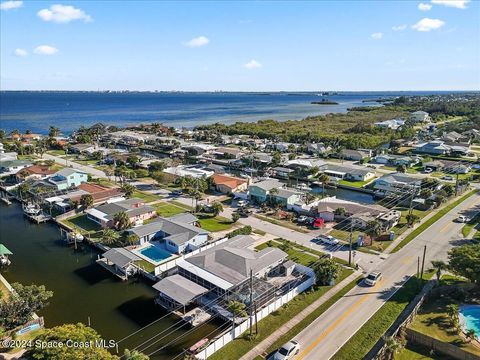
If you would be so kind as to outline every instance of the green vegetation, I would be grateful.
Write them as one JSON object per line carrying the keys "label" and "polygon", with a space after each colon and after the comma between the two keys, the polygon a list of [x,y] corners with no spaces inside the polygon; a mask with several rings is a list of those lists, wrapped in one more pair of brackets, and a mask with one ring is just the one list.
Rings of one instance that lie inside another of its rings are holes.
{"label": "green vegetation", "polygon": [[182,208],[188,211],[193,211],[194,209],[193,207],[185,204],[181,202],[173,200],[168,201],[168,203],[170,203]]}
{"label": "green vegetation", "polygon": [[158,196],[140,191],[137,190],[133,192],[132,197],[135,198],[139,198],[145,201],[145,203],[149,203],[160,199]]}
{"label": "green vegetation", "polygon": [[373,179],[369,179],[371,180],[363,181],[355,181],[341,180],[337,183],[341,185],[349,186],[357,188],[362,188],[367,184],[375,180]]}
{"label": "green vegetation", "polygon": [[471,232],[479,225],[480,221],[480,214],[478,214],[468,223],[464,225],[464,226],[462,229],[462,234],[464,237],[468,237]]}
{"label": "green vegetation", "polygon": [[255,228],[252,232],[258,235],[262,236],[266,235],[266,232],[262,230],[256,229]]}
{"label": "green vegetation", "polygon": [[[238,359],[249,351],[280,327],[299,313],[304,309],[326,293],[333,286],[315,286],[312,290],[302,293],[289,302],[287,307],[285,306],[258,322],[259,333],[254,339],[250,340],[247,338],[246,334],[234,340],[212,355],[208,360]],[[302,321],[300,326],[295,326],[291,331],[294,329],[298,332],[307,324],[320,315],[354,286],[356,282],[353,282],[314,311],[315,316],[311,315],[308,317],[308,321]],[[347,269],[343,269],[338,281],[341,281],[350,275],[352,271]],[[288,336],[285,333],[282,338]]]}
{"label": "green vegetation", "polygon": [[450,360],[450,357],[446,356],[442,356],[436,353],[432,354],[423,346],[412,344],[407,344],[405,348],[402,351],[395,355],[395,360]]}
{"label": "green vegetation", "polygon": [[89,220],[85,214],[81,214],[59,221],[62,223],[73,229],[77,230],[82,234],[94,232],[102,230],[102,227],[94,221]]}
{"label": "green vegetation", "polygon": [[412,277],[358,330],[355,334],[332,358],[334,360],[341,360],[345,359],[354,360],[361,360],[370,350],[393,323],[406,307],[413,299],[417,294],[420,289],[417,278]]}
{"label": "green vegetation", "polygon": [[471,196],[475,194],[478,190],[473,190],[468,193],[450,204],[444,207],[440,210],[434,215],[422,224],[415,229],[409,234],[394,248],[392,252],[396,252],[402,248],[415,238],[441,218],[451,210],[457,206]]}
{"label": "green vegetation", "polygon": [[198,217],[199,219],[199,223],[200,227],[208,231],[213,232],[224,231],[229,229],[233,226],[233,222],[229,219],[219,216],[199,215]]}
{"label": "green vegetation", "polygon": [[314,262],[318,260],[318,257],[307,253],[307,252],[291,246],[286,247],[282,244],[276,241],[270,241],[265,243],[264,243],[254,248],[257,250],[261,250],[270,247],[274,247],[279,248],[284,251],[288,254],[288,258],[293,261],[299,263],[303,265],[308,266],[312,265]]}
{"label": "green vegetation", "polygon": [[155,266],[149,262],[143,259],[141,260],[135,261],[135,265],[139,266],[141,268],[150,273],[154,271],[155,270]]}
{"label": "green vegetation", "polygon": [[303,233],[309,233],[309,231],[296,225],[292,223],[287,221],[274,219],[266,216],[255,214],[253,216],[261,220],[280,226],[293,230]]}
{"label": "green vegetation", "polygon": [[164,217],[168,217],[186,212],[184,211],[186,210],[175,205],[164,202],[161,202],[153,205],[156,209],[157,214],[160,216]]}

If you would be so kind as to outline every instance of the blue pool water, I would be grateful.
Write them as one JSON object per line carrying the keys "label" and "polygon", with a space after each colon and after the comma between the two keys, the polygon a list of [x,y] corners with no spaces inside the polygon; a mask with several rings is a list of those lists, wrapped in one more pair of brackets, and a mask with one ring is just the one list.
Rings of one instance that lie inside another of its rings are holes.
{"label": "blue pool water", "polygon": [[171,253],[168,252],[157,247],[153,245],[151,245],[139,251],[141,254],[156,262],[159,262],[171,256]]}
{"label": "blue pool water", "polygon": [[480,305],[466,305],[461,307],[460,312],[463,317],[465,321],[466,327],[466,329],[473,329],[477,335],[478,336],[480,336]]}

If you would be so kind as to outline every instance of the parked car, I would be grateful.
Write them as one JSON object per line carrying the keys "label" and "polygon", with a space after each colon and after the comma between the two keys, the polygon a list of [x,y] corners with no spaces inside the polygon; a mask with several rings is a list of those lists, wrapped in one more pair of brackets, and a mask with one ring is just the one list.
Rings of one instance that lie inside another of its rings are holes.
{"label": "parked car", "polygon": [[309,218],[310,217],[306,216],[302,215],[303,216],[299,216],[297,219],[297,222],[301,224],[307,223],[307,222]]}
{"label": "parked car", "polygon": [[456,220],[457,222],[462,223],[468,223],[471,219],[468,217],[464,215],[460,215]]}
{"label": "parked car", "polygon": [[274,360],[286,360],[293,359],[294,356],[298,353],[300,349],[300,345],[296,341],[290,340],[292,341],[287,342],[274,353],[271,359]]}
{"label": "parked car", "polygon": [[181,196],[183,194],[182,190],[175,190],[171,192],[172,195],[177,196]]}
{"label": "parked car", "polygon": [[323,227],[324,225],[324,219],[322,218],[318,218],[314,219],[314,220],[311,225],[314,229],[318,229]]}
{"label": "parked car", "polygon": [[422,171],[427,174],[428,174],[433,172],[434,171],[430,168],[426,168]]}
{"label": "parked car", "polygon": [[444,176],[440,179],[445,180],[451,180],[449,181],[453,180],[453,176],[449,175],[446,175]]}
{"label": "parked car", "polygon": [[370,286],[374,286],[382,277],[382,276],[381,272],[377,271],[372,271],[365,279],[365,284],[369,285]]}
{"label": "parked car", "polygon": [[334,237],[330,235],[321,235],[316,238],[321,242],[324,243],[331,245],[335,245],[339,244],[339,240]]}

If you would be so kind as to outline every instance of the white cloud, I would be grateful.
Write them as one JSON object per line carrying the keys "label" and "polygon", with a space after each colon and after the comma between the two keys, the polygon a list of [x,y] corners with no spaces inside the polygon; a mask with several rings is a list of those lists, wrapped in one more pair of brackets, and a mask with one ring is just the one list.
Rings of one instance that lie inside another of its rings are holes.
{"label": "white cloud", "polygon": [[467,4],[471,1],[469,0],[431,0],[431,3],[434,4],[443,5],[447,7],[452,7],[460,9],[465,9],[467,8],[466,5]]}
{"label": "white cloud", "polygon": [[372,34],[371,33],[371,38],[376,39],[374,40],[379,40],[383,38],[383,33],[379,32],[377,32]]}
{"label": "white cloud", "polygon": [[82,20],[86,22],[90,22],[93,21],[90,15],[87,14],[82,10],[69,5],[54,4],[48,9],[44,9],[40,10],[37,14],[42,20],[46,21],[50,21],[60,23],[68,23],[75,20]]}
{"label": "white cloud", "polygon": [[58,52],[58,49],[52,46],[46,45],[41,45],[37,47],[36,47],[33,52],[36,54],[43,55],[53,55]]}
{"label": "white cloud", "polygon": [[429,11],[432,7],[432,5],[427,3],[419,3],[418,5],[418,9],[422,11]]}
{"label": "white cloud", "polygon": [[403,25],[393,26],[392,29],[394,31],[402,31],[406,29],[407,27],[407,25],[405,24],[401,24]]}
{"label": "white cloud", "polygon": [[445,22],[438,19],[424,18],[422,19],[412,26],[413,29],[422,32],[429,32],[429,31],[438,29],[445,25]]}
{"label": "white cloud", "polygon": [[19,1],[13,0],[11,1],[6,1],[1,3],[0,5],[0,9],[3,10],[7,10],[19,8],[23,6],[23,1]]}
{"label": "white cloud", "polygon": [[253,59],[251,60],[242,66],[248,69],[255,69],[263,67],[261,66],[263,65],[259,62]]}
{"label": "white cloud", "polygon": [[199,37],[194,38],[185,43],[184,44],[184,45],[192,48],[199,47],[207,45],[210,41],[207,37],[203,36],[199,36]]}
{"label": "white cloud", "polygon": [[15,48],[14,55],[15,55],[19,57],[24,57],[28,55],[28,53],[25,49],[17,48],[16,50]]}

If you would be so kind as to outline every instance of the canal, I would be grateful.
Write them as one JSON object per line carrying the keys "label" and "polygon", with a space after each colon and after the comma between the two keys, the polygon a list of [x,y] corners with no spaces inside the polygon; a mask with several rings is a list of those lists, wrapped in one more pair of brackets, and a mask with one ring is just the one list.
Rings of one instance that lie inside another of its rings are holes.
{"label": "canal", "polygon": [[[14,254],[11,258],[12,264],[1,272],[10,283],[17,282],[28,284],[45,285],[47,289],[53,291],[54,295],[49,304],[39,315],[44,316],[47,327],[68,323],[81,322],[87,324],[89,317],[92,325],[106,340],[113,339],[117,341],[167,314],[164,310],[154,304],[154,291],[146,280],[136,279],[125,282],[118,279],[95,263],[98,252],[89,246],[84,246],[79,250],[75,250],[61,241],[58,228],[52,223],[37,225],[28,221],[23,215],[20,205],[14,202],[10,207],[0,203],[0,242],[9,248]],[[219,324],[207,323],[188,333],[187,326],[181,327],[177,317],[170,315],[119,344],[121,355],[124,348],[133,349],[156,334],[157,337],[138,349],[147,354],[166,346],[151,357],[151,359],[162,360],[172,359],[184,349],[189,347],[202,338],[209,337]],[[170,327],[177,331],[160,333]],[[160,340],[149,348],[144,348],[157,340]]]}

